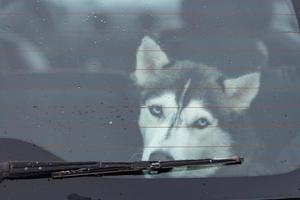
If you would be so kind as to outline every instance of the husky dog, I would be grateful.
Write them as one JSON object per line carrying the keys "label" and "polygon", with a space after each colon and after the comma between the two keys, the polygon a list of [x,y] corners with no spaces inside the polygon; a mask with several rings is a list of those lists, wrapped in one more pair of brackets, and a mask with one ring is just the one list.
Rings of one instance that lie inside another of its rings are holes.
{"label": "husky dog", "polygon": [[244,167],[212,167],[204,169],[186,168],[174,169],[169,175],[174,177],[183,176],[200,176],[202,177],[216,175],[221,168],[234,169],[231,173],[236,174],[237,170],[247,170],[247,175],[250,173],[255,174],[261,171],[260,167],[253,165],[250,169],[248,166],[253,160],[255,152],[250,151],[255,148],[245,148],[245,144],[257,144],[255,137],[249,126],[249,121],[246,114],[252,102],[258,94],[260,85],[260,72],[255,72],[232,78],[225,77],[218,69],[195,63],[188,61],[179,61],[171,62],[166,54],[154,40],[146,35],[139,46],[136,57],[136,70],[132,75],[136,84],[140,89],[140,99],[141,107],[139,119],[139,126],[143,139],[144,147],[142,156],[142,160],[173,160],[230,157],[237,155],[245,157]]}

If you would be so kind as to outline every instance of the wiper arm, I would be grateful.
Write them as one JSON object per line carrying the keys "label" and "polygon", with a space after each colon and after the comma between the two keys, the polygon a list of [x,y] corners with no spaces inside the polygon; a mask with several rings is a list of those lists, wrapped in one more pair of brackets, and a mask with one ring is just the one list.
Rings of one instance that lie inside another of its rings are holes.
{"label": "wiper arm", "polygon": [[58,179],[85,176],[103,176],[126,175],[139,175],[147,173],[154,174],[167,172],[174,168],[179,167],[204,166],[216,166],[231,165],[242,164],[244,158],[240,157],[231,157],[233,158],[211,159],[183,160],[169,161],[147,161],[125,162],[54,162],[13,161],[0,163],[0,181],[7,179],[23,179],[46,178]]}

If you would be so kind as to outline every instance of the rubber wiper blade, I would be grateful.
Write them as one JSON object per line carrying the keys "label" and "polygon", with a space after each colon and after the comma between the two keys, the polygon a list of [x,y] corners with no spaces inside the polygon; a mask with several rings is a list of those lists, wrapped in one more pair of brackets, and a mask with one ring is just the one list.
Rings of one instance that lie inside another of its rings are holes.
{"label": "rubber wiper blade", "polygon": [[98,162],[94,161],[88,162],[53,162],[13,161],[0,163],[0,180],[9,179],[23,179],[46,178],[58,179],[87,176],[106,176],[129,175],[141,175],[146,173],[155,174],[164,173],[169,171],[174,168],[181,167],[204,166],[216,166],[231,165],[242,164],[244,158],[240,157],[234,157],[230,158],[222,158],[187,160],[163,161],[147,161],[125,162]]}
{"label": "rubber wiper blade", "polygon": [[99,162],[90,161],[86,162],[68,162],[46,161],[42,162],[38,161],[9,161],[7,162],[1,162],[0,165],[0,180],[7,179],[23,179],[46,178],[51,178],[53,172],[55,172],[67,170],[74,170],[82,168],[86,168],[97,167],[99,166]]}
{"label": "rubber wiper blade", "polygon": [[79,177],[84,176],[106,176],[127,175],[131,175],[152,174],[156,174],[168,172],[174,168],[181,167],[206,166],[206,167],[243,164],[244,158],[240,157],[233,157],[231,158],[214,158],[189,160],[157,161],[143,161],[131,162],[109,163],[102,163],[102,166],[97,168],[83,168],[76,170],[68,170],[57,172],[52,173],[52,178],[56,179],[65,178]]}

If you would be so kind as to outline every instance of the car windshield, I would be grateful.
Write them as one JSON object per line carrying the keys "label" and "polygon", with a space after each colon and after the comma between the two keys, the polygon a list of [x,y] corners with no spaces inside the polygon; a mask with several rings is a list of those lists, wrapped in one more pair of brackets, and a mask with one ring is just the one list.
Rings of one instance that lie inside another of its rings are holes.
{"label": "car windshield", "polygon": [[287,173],[298,168],[300,158],[298,154],[300,142],[300,68],[300,41],[297,10],[300,5],[298,1],[284,0],[263,1],[259,0],[151,0],[147,1],[131,0],[0,0],[0,137],[24,142],[37,146],[64,161],[164,161],[215,158],[244,157],[243,165],[218,167],[178,167],[163,175],[149,175],[141,177],[184,177],[257,176]]}

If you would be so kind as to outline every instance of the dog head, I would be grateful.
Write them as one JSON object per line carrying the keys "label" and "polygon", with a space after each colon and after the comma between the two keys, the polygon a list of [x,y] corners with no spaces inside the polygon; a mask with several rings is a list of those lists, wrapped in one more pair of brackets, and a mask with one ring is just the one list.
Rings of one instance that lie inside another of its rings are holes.
{"label": "dog head", "polygon": [[[260,79],[260,74],[257,72],[248,74],[233,78],[226,78],[221,72],[214,68],[186,61],[178,61],[171,63],[167,55],[153,39],[145,37],[138,49],[136,59],[136,69],[133,75],[135,82],[141,90],[141,95],[140,99],[141,105],[139,124],[144,144],[142,160],[175,160],[209,158],[234,156],[234,152],[232,147],[234,140],[230,126],[238,125],[234,119],[238,119],[249,107],[259,91]],[[209,168],[201,171],[201,175],[205,176],[213,174],[218,168]],[[189,170],[187,168],[171,174],[175,176],[186,176]]]}

